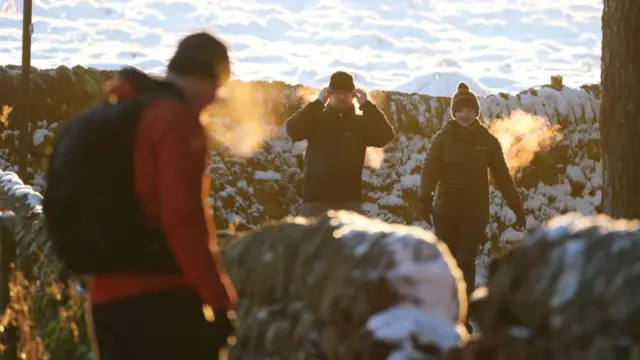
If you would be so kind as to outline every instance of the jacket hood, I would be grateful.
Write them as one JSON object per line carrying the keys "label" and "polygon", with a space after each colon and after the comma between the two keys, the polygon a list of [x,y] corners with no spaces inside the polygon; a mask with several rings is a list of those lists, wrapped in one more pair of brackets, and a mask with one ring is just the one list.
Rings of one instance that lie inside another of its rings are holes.
{"label": "jacket hood", "polygon": [[140,94],[146,93],[169,92],[179,92],[179,90],[173,85],[159,78],[150,76],[138,69],[133,67],[125,67],[117,73],[117,75],[106,83],[104,89],[107,95],[112,95],[121,98],[132,98]]}

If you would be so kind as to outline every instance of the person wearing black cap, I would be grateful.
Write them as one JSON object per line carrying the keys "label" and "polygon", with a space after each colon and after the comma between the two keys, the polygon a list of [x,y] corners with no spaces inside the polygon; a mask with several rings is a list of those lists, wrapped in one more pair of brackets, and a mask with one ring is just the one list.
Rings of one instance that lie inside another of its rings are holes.
{"label": "person wearing black cap", "polygon": [[[383,147],[395,137],[394,131],[383,112],[368,99],[366,92],[355,88],[353,77],[346,72],[338,71],[331,76],[329,86],[321,90],[317,99],[292,115],[286,122],[286,131],[294,142],[307,140],[302,195],[303,203],[302,216],[315,216],[332,209],[340,209],[361,212],[362,180],[362,172],[365,161],[366,147]],[[353,102],[355,97],[363,114],[356,114]]]}
{"label": "person wearing black cap", "polygon": [[479,248],[485,240],[485,232],[489,216],[489,186],[487,169],[490,170],[493,180],[509,206],[515,213],[517,226],[526,227],[526,219],[521,198],[510,174],[498,139],[479,121],[480,105],[478,98],[465,83],[460,83],[451,100],[450,110],[452,117],[433,137],[429,143],[421,174],[420,201],[422,219],[435,227],[436,236],[447,244],[464,274],[468,295],[475,289],[475,258]]}
{"label": "person wearing black cap", "polygon": [[204,208],[203,194],[209,194],[210,179],[205,171],[207,147],[207,138],[199,117],[201,111],[214,101],[218,88],[230,78],[230,64],[226,46],[212,35],[202,32],[186,36],[180,43],[169,64],[165,81],[153,79],[142,72],[131,68],[126,69],[106,85],[107,94],[118,99],[132,99],[165,88],[171,88],[180,95],[157,98],[146,105],[139,118],[133,148],[133,179],[136,198],[145,219],[161,229],[169,252],[175,263],[173,270],[140,271],[136,269],[95,274],[88,277],[88,289],[92,328],[100,360],[167,359],[217,359],[219,349],[227,344],[228,337],[232,332],[233,311],[237,296],[218,254],[211,210]]}

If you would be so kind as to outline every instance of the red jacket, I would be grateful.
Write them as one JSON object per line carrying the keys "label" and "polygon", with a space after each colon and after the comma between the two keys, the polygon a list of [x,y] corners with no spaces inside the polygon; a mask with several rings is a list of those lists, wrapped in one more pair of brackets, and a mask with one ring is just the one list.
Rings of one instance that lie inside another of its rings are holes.
{"label": "red jacket", "polygon": [[[205,172],[207,144],[207,139],[199,118],[199,112],[195,111],[184,102],[177,99],[168,99],[155,102],[144,111],[140,120],[133,156],[135,189],[142,208],[148,220],[161,225],[165,232],[169,246],[182,270],[182,274],[158,274],[118,273],[93,276],[88,279],[88,292],[91,303],[98,304],[114,301],[144,293],[153,292],[183,287],[191,287],[199,293],[204,303],[215,309],[234,307],[236,300],[236,294],[219,258],[212,211],[208,203],[211,179]],[[133,87],[123,79],[117,78],[107,84],[107,93],[121,98],[133,96]]]}

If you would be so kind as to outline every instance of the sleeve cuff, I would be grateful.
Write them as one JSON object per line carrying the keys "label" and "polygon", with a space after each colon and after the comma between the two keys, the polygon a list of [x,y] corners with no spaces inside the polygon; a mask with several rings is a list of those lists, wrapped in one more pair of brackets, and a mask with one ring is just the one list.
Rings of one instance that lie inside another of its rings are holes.
{"label": "sleeve cuff", "polygon": [[314,101],[310,103],[311,106],[318,107],[324,107],[324,103],[319,99],[315,99]]}

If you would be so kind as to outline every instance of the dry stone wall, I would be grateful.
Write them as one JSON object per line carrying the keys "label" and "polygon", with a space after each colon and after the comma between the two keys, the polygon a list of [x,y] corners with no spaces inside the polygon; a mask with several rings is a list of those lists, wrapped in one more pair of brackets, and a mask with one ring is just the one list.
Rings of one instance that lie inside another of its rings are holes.
{"label": "dry stone wall", "polygon": [[[595,85],[578,88],[544,88],[526,90],[518,94],[498,94],[481,98],[484,119],[502,118],[519,109],[546,117],[553,123],[561,126],[563,138],[548,151],[535,157],[530,165],[517,172],[515,179],[525,203],[529,224],[533,225],[558,214],[573,210],[588,214],[595,213],[600,205],[602,169],[600,162],[599,133],[598,121],[600,88]],[[233,223],[240,228],[253,228],[267,221],[277,220],[300,210],[299,184],[303,169],[301,158],[305,143],[291,144],[281,125],[283,120],[302,105],[308,89],[279,82],[261,82],[243,83],[235,82],[237,93],[252,93],[249,103],[264,109],[263,122],[272,126],[270,138],[249,158],[236,156],[223,147],[213,149],[209,168],[212,184],[211,204],[215,210],[217,228],[224,229]],[[372,97],[388,116],[399,136],[385,148],[380,169],[365,168],[363,178],[365,212],[369,215],[389,222],[428,227],[414,215],[420,169],[430,137],[449,119],[449,99],[415,94],[373,92]],[[45,185],[41,177],[42,165],[58,125],[72,114],[89,106],[102,97],[101,85],[115,74],[111,71],[100,71],[93,69],[60,67],[52,70],[33,70],[34,93],[32,109],[33,121],[30,177],[25,180],[40,192]],[[487,254],[498,248],[521,238],[523,234],[514,229],[515,215],[506,206],[499,192],[492,190],[491,207],[491,220],[486,232],[488,240],[478,259],[478,282],[482,282]],[[19,112],[14,110],[10,115],[0,148],[0,168],[15,172],[16,124]],[[0,105],[16,105],[18,70],[10,67],[0,67]]]}

